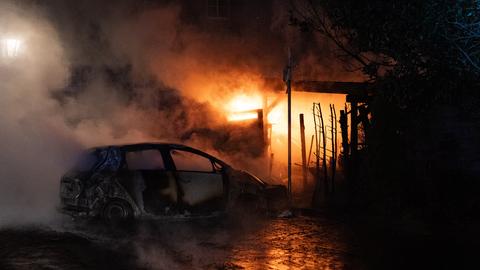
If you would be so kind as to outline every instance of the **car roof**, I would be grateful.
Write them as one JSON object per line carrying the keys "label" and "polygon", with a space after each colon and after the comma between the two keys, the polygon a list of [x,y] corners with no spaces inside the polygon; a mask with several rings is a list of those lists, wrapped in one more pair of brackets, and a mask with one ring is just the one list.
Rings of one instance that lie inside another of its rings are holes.
{"label": "car roof", "polygon": [[202,151],[195,148],[180,144],[172,143],[145,142],[143,143],[126,144],[112,145],[97,146],[89,149],[90,150],[102,149],[111,147],[120,149],[122,151],[136,151],[144,149],[154,148],[165,149],[175,149],[188,151],[194,153],[205,156],[219,163],[223,166],[230,166],[230,165],[219,159],[207,153]]}

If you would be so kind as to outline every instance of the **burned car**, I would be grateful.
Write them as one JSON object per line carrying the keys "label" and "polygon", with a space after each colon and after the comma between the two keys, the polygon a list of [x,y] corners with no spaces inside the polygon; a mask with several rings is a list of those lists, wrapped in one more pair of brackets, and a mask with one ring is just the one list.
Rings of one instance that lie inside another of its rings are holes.
{"label": "burned car", "polygon": [[239,210],[274,213],[286,209],[288,202],[286,187],[279,185],[270,185],[248,172],[234,169],[224,162],[202,151],[182,145],[174,144],[145,143],[138,144],[92,148],[84,154],[77,165],[62,177],[60,187],[61,211],[74,216],[100,217],[108,220],[117,219],[187,215],[206,215],[214,213],[226,213]]}

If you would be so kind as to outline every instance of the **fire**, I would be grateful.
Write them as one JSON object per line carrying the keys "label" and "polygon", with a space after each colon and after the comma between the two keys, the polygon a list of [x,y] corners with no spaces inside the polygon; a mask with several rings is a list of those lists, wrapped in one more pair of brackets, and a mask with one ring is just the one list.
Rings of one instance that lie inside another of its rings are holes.
{"label": "fire", "polygon": [[[272,109],[268,114],[268,116],[267,118],[269,123],[272,124],[277,124],[281,122],[285,118],[283,110],[285,108],[282,106],[278,105]],[[281,105],[283,105],[282,103]]]}
{"label": "fire", "polygon": [[256,119],[258,118],[258,113],[256,112],[248,111],[246,112],[239,112],[233,113],[228,116],[228,121],[241,121],[245,120]]}
{"label": "fire", "polygon": [[228,112],[228,121],[239,121],[243,120],[256,119],[258,118],[258,114],[256,110],[262,109],[262,96],[259,94],[241,94],[236,96],[227,104],[226,109]]}
{"label": "fire", "polygon": [[233,98],[228,105],[229,110],[233,112],[249,111],[259,109],[263,108],[262,107],[262,99],[261,95],[257,94],[252,95],[242,94]]}
{"label": "fire", "polygon": [[[264,109],[264,99],[267,98],[264,93],[262,94],[258,92],[252,94],[241,94],[237,95],[228,102],[226,106],[227,116],[228,121],[240,121],[258,119],[258,110]],[[273,124],[277,124],[281,122],[285,116],[284,111],[286,107],[286,103],[282,101],[271,108],[270,111],[263,113],[268,113],[267,117],[268,123]]]}

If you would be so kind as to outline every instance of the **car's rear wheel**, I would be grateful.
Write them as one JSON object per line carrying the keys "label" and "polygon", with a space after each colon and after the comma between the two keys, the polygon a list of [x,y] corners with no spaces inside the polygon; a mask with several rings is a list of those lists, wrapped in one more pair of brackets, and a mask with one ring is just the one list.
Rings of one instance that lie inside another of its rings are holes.
{"label": "car's rear wheel", "polygon": [[128,203],[124,201],[120,200],[113,200],[109,202],[105,205],[105,206],[102,213],[102,218],[108,221],[114,221],[125,220],[133,218],[133,213],[132,209]]}

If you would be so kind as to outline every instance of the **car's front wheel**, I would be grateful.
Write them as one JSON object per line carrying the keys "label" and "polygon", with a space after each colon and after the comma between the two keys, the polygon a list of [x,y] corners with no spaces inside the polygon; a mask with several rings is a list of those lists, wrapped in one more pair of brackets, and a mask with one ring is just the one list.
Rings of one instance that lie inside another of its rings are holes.
{"label": "car's front wheel", "polygon": [[132,209],[128,203],[121,200],[113,200],[109,202],[105,205],[105,206],[102,213],[102,218],[106,220],[111,221],[125,220],[133,218],[133,213]]}

